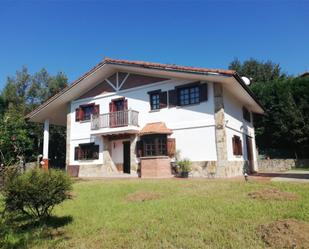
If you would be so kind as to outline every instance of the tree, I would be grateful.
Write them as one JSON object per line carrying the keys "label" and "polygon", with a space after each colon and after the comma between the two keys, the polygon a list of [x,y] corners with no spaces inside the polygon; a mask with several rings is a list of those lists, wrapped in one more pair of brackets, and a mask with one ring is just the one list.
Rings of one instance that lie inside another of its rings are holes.
{"label": "tree", "polygon": [[[300,85],[297,79],[289,79],[291,80],[269,82],[266,84],[253,84],[252,89],[264,105],[267,111],[266,115],[258,118],[255,123],[256,129],[256,136],[259,147],[267,154],[278,157],[304,157],[308,147],[308,140],[309,136],[308,129],[308,100],[305,96],[309,89],[309,84]],[[303,96],[298,93],[299,91],[303,91]]]}
{"label": "tree", "polygon": [[[17,71],[15,77],[7,77],[7,82],[0,96],[0,128],[1,136],[0,151],[3,151],[3,156],[1,160],[7,163],[16,163],[21,160],[21,157],[28,161],[33,161],[42,152],[42,124],[25,123],[24,116],[53,95],[60,91],[67,86],[67,77],[62,72],[52,77],[44,68],[33,75],[29,75],[27,68],[23,67],[21,71]],[[64,164],[65,154],[65,128],[51,126],[50,131],[50,144],[52,159],[55,159],[54,148],[63,151],[57,159],[57,166],[61,160]],[[20,154],[16,154],[13,147],[13,145],[23,145],[23,149],[18,148]],[[14,134],[17,134],[15,143],[11,139]],[[1,111],[3,115],[1,116]]]}
{"label": "tree", "polygon": [[273,62],[269,60],[265,62],[262,62],[252,58],[241,63],[239,59],[235,58],[229,65],[229,69],[234,70],[236,70],[241,76],[245,76],[250,78],[253,83],[258,82],[266,82],[275,80],[279,80],[287,78],[287,75],[281,71],[281,68],[279,64],[273,63]]}

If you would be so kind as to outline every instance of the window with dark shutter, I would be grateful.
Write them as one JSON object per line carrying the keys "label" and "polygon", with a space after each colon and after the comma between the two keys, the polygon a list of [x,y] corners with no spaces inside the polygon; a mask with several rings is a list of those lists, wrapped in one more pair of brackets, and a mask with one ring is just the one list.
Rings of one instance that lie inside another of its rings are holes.
{"label": "window with dark shutter", "polygon": [[92,104],[82,105],[76,109],[75,116],[75,120],[78,121],[89,121],[91,119],[91,115],[94,114],[99,114],[99,105],[95,105],[94,103],[90,103]]}
{"label": "window with dark shutter", "polygon": [[243,112],[243,116],[244,120],[248,121],[246,122],[251,122],[251,117],[250,113],[247,108],[244,107],[242,108]]}
{"label": "window with dark shutter", "polygon": [[97,145],[93,143],[87,143],[85,144],[79,144],[79,146],[77,147],[75,147],[75,152],[74,159],[77,160],[92,160],[99,159],[99,145]]}
{"label": "window with dark shutter", "polygon": [[233,155],[238,155],[236,156],[242,155],[242,142],[239,136],[234,135],[232,139],[233,153]]}

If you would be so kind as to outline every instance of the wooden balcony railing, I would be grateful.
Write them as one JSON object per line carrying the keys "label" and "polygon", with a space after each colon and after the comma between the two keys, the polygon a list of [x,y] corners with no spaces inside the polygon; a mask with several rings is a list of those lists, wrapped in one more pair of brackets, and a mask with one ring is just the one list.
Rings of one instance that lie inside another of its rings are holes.
{"label": "wooden balcony railing", "polygon": [[138,112],[130,109],[131,110],[120,111],[102,114],[96,115],[92,115],[91,118],[91,129],[93,130],[97,130],[103,128],[111,128],[127,126],[131,125],[136,126],[138,126]]}

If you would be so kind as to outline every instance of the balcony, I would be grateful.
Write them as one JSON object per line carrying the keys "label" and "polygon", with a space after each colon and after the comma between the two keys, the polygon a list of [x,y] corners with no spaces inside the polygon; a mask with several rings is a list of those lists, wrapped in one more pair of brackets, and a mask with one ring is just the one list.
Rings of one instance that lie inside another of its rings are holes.
{"label": "balcony", "polygon": [[[136,111],[129,109],[130,110],[120,111],[114,112],[96,115],[92,115],[91,118],[91,130],[111,130],[108,128],[119,128],[116,130],[122,131],[126,129],[128,127],[138,127],[138,111]],[[122,127],[126,128],[124,129],[120,128]]]}

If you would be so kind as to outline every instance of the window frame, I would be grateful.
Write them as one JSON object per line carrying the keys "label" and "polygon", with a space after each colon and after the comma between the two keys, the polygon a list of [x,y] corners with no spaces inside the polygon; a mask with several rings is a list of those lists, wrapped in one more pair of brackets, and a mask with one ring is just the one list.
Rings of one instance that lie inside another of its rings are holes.
{"label": "window frame", "polygon": [[[200,104],[201,102],[201,94],[200,83],[192,83],[184,86],[180,86],[176,88],[177,92],[177,102],[178,106],[184,106]],[[188,92],[187,96],[188,94],[187,98],[184,99],[188,101],[187,103],[182,103],[182,97],[181,92],[184,92],[182,91],[186,91]],[[190,91],[193,89],[198,90],[196,91]],[[191,94],[194,94],[193,98],[192,98]],[[195,99],[195,101],[191,101],[193,100],[191,99]]]}
{"label": "window frame", "polygon": [[242,141],[240,137],[241,136],[234,135],[232,138],[232,143],[233,155],[236,156],[242,156],[243,154]]}
{"label": "window frame", "polygon": [[143,156],[146,157],[166,156],[168,156],[167,151],[167,135],[165,134],[148,134],[150,135],[145,135],[141,137],[141,139],[143,143]]}
{"label": "window frame", "polygon": [[[76,147],[75,148],[75,160],[80,161],[85,161],[98,160],[99,158],[99,145],[96,144],[92,142],[93,143],[86,143],[80,144]],[[76,156],[76,149],[78,148],[77,153],[78,153]],[[89,155],[90,154],[92,155]]]}
{"label": "window frame", "polygon": [[[157,91],[149,93],[150,103],[150,109],[153,111],[162,109],[160,107],[160,92],[162,91]],[[154,108],[153,97],[155,96],[157,97],[155,105],[155,106]]]}

